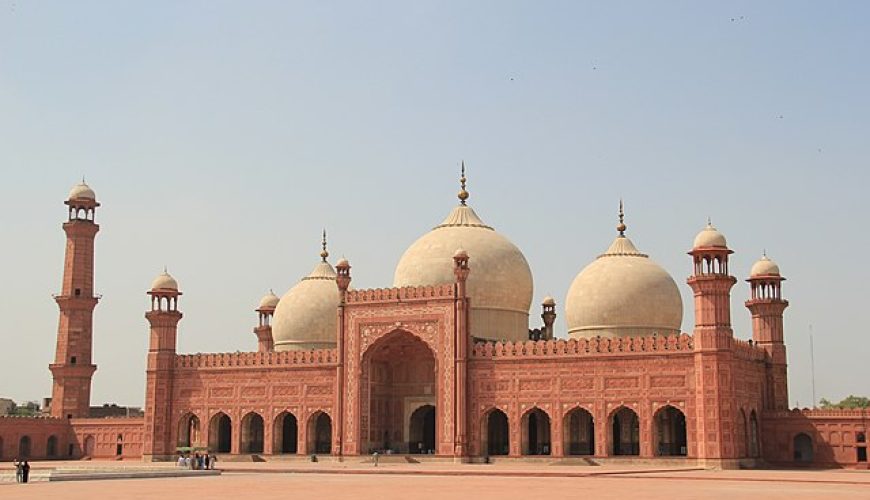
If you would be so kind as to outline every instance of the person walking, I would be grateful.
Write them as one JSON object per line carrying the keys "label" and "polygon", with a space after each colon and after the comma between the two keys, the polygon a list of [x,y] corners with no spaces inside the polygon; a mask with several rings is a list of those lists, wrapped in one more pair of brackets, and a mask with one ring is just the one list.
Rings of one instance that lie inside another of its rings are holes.
{"label": "person walking", "polygon": [[16,482],[18,483],[22,483],[23,481],[23,463],[17,458],[16,458],[12,461],[16,468]]}
{"label": "person walking", "polygon": [[27,460],[25,460],[22,469],[23,467],[23,482],[26,483],[30,480],[29,479],[30,466]]}

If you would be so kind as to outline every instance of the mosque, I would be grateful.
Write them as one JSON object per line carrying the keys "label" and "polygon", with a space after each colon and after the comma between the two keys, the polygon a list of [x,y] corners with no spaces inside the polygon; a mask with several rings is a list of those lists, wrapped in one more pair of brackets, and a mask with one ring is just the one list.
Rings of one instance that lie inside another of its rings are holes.
{"label": "mosque", "polygon": [[464,167],[458,205],[406,250],[395,269],[392,288],[352,288],[352,267],[346,258],[331,264],[325,238],[311,273],[280,297],[270,293],[259,302],[251,352],[184,354],[175,349],[183,295],[179,283],[164,271],[147,290],[151,306],[144,316],[150,326],[144,417],[96,417],[90,403],[91,380],[94,374],[92,316],[99,299],[94,293],[94,248],[98,202],[94,191],[82,182],[67,197],[66,252],[61,292],[55,296],[60,312],[49,418],[0,418],[0,458],[119,458],[151,461],[172,459],[181,447],[202,447],[232,459],[241,457],[359,460],[373,452],[416,455],[418,459],[469,462],[528,460],[531,467],[559,461],[677,461],[714,468],[752,467],[768,464],[867,468],[865,411],[789,409],[783,313],[789,304],[782,296],[784,278],[775,262],[764,256],[753,265],[747,281],[752,297],[744,304],[752,318],[752,340],[737,340],[731,328],[730,291],[738,280],[729,273],[730,248],[724,235],[709,223],[695,236],[688,255],[695,321],[692,332],[682,332],[683,303],[675,279],[630,240],[620,207],[616,236],[605,251],[575,276],[564,302],[567,338],[555,336],[556,300],[544,297],[532,318],[533,276],[521,250],[477,215],[469,204]]}

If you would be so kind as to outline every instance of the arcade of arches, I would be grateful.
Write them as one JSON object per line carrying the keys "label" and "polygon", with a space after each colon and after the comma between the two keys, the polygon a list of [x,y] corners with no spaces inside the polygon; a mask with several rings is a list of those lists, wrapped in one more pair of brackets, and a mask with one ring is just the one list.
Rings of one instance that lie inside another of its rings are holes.
{"label": "arcade of arches", "polygon": [[361,434],[364,452],[387,451],[402,453],[435,453],[437,409],[435,405],[436,397],[436,365],[434,355],[426,343],[410,333],[397,330],[386,335],[373,344],[363,355],[360,384],[361,404]]}

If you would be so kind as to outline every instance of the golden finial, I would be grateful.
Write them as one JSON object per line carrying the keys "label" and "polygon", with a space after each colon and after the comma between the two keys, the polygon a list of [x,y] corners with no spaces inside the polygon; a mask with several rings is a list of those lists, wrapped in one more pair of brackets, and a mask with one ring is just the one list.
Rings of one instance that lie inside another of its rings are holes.
{"label": "golden finial", "polygon": [[462,205],[466,205],[466,201],[470,195],[466,190],[466,181],[464,159],[461,164],[461,176],[460,180],[461,188],[460,192],[458,193],[458,197]]}
{"label": "golden finial", "polygon": [[625,237],[624,233],[627,228],[624,222],[624,206],[623,201],[620,197],[619,208],[619,224],[617,225],[617,229],[621,237]]}
{"label": "golden finial", "polygon": [[323,262],[326,262],[326,260],[329,255],[328,251],[327,250],[327,242],[326,231],[324,227],[322,235],[322,250],[320,254],[321,257]]}
{"label": "golden finial", "polygon": [[168,274],[168,270],[166,265],[164,265],[163,275],[164,274]]}

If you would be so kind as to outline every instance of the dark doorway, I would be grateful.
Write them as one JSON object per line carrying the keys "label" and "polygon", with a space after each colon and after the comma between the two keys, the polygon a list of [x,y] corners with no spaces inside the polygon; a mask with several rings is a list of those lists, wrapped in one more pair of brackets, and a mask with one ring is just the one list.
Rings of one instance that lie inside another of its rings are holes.
{"label": "dark doorway", "polygon": [[219,413],[212,417],[209,427],[209,448],[214,451],[220,453],[231,453],[231,447],[232,423],[229,416],[223,413]]}
{"label": "dark doorway", "polygon": [[534,408],[525,415],[523,419],[523,435],[524,433],[523,452],[524,455],[549,455],[551,447],[550,422],[549,416],[539,408]]}
{"label": "dark doorway", "polygon": [[57,453],[58,445],[58,441],[57,437],[52,435],[48,438],[46,448],[46,455],[51,458],[56,457],[58,452]]}
{"label": "dark doorway", "polygon": [[275,453],[294,454],[298,452],[298,422],[296,417],[291,413],[286,412],[279,415],[276,420],[273,431],[275,434],[273,447]]}
{"label": "dark doorway", "polygon": [[808,463],[813,461],[813,445],[811,437],[804,433],[799,433],[794,438],[794,462]]}
{"label": "dark doorway", "polygon": [[631,408],[623,407],[612,415],[612,423],[613,455],[639,455],[639,420],[637,415]]}
{"label": "dark doorway", "polygon": [[656,427],[657,454],[661,456],[687,456],[687,441],[686,422],[685,415],[679,410],[672,406],[665,406],[657,412],[655,417]]}
{"label": "dark doorway", "polygon": [[256,413],[248,413],[242,420],[241,448],[243,453],[262,453],[264,446],[264,422],[262,417]]}
{"label": "dark doorway", "polygon": [[509,426],[508,419],[505,413],[498,409],[494,409],[487,415],[485,434],[487,440],[485,448],[488,455],[509,455]]}
{"label": "dark doorway", "polygon": [[29,458],[31,454],[31,438],[28,436],[22,436],[19,442],[18,459],[24,459]]}
{"label": "dark doorway", "polygon": [[181,418],[179,423],[178,446],[183,447],[192,447],[199,444],[199,431],[200,425],[198,417],[192,414],[188,414]]}
{"label": "dark doorway", "polygon": [[408,449],[410,453],[419,454],[433,454],[435,451],[435,419],[436,413],[434,405],[424,405],[415,410],[412,414],[410,419],[409,438]]}
{"label": "dark doorway", "polygon": [[318,454],[331,454],[332,428],[331,419],[329,415],[320,411],[319,413],[312,417],[309,426],[309,451]]}
{"label": "dark doorway", "polygon": [[586,410],[582,408],[576,408],[569,413],[566,417],[564,431],[565,435],[564,446],[565,454],[570,455],[594,455],[595,451],[594,426],[594,421],[592,415]]}

